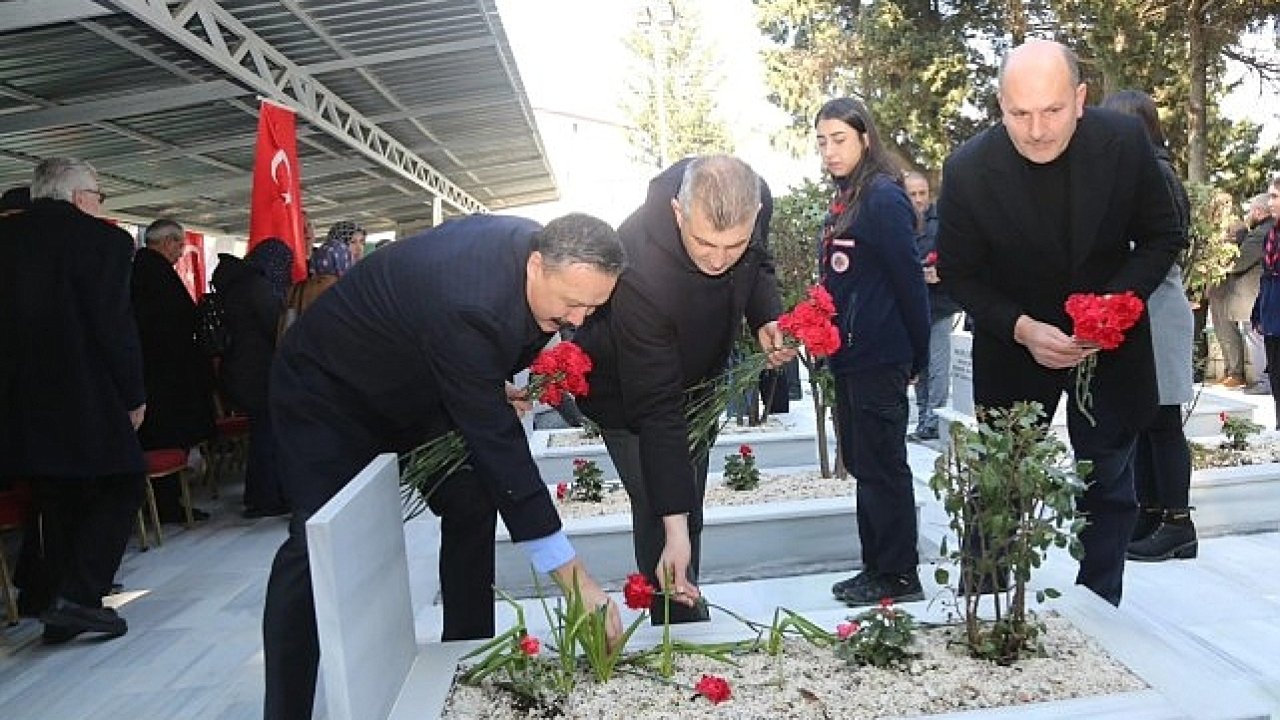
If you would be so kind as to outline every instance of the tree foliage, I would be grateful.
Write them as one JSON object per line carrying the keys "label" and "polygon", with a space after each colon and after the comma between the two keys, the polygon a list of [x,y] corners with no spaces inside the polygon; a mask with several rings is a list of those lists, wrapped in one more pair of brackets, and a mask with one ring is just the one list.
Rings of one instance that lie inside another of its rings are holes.
{"label": "tree foliage", "polygon": [[733,143],[725,119],[717,115],[717,105],[713,90],[723,80],[713,69],[717,64],[713,50],[701,41],[705,36],[695,4],[684,0],[654,0],[640,9],[636,26],[624,40],[634,60],[622,109],[630,121],[627,136],[639,162],[661,168],[687,155],[733,151]]}
{"label": "tree foliage", "polygon": [[1230,89],[1225,82],[1225,60],[1233,57],[1270,79],[1280,78],[1280,68],[1244,50],[1238,41],[1244,31],[1257,29],[1280,16],[1280,0],[977,0],[968,2],[933,0],[756,0],[760,30],[774,45],[764,57],[772,101],[793,116],[787,146],[809,148],[812,115],[827,98],[854,93],[866,99],[885,137],[909,167],[933,169],[962,141],[999,118],[994,89],[999,56],[1028,37],[1050,37],[1076,48],[1093,103],[1114,90],[1134,88],[1149,92],[1158,103],[1176,163],[1192,181],[1214,183],[1238,196],[1252,194],[1258,186],[1246,189],[1264,166],[1274,167],[1278,148],[1259,149],[1253,123],[1232,123],[1221,116],[1218,104]]}

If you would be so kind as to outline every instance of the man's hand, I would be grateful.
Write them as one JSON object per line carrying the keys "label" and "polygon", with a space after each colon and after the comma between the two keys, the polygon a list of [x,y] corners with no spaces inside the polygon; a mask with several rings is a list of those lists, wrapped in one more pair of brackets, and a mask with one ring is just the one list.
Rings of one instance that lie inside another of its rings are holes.
{"label": "man's hand", "polygon": [[928,284],[935,284],[940,281],[937,269],[935,266],[924,266],[923,271],[924,281]]}
{"label": "man's hand", "polygon": [[141,425],[144,422],[146,409],[146,404],[144,403],[137,407],[128,411],[129,418],[133,428],[136,431]]}
{"label": "man's hand", "polygon": [[1067,335],[1055,326],[1021,315],[1016,322],[1014,330],[1014,339],[1027,348],[1037,362],[1043,366],[1052,369],[1064,369],[1074,367],[1090,355],[1097,352],[1098,348],[1085,345]]}
{"label": "man's hand", "polygon": [[527,390],[524,388],[519,388],[509,382],[505,384],[505,391],[508,402],[512,405],[516,412],[518,417],[522,418],[524,414],[532,410],[533,404],[528,398]]}
{"label": "man's hand", "polygon": [[790,361],[796,357],[798,351],[794,348],[784,348],[785,338],[776,321],[770,321],[759,328],[757,332],[758,341],[762,350],[768,354],[767,363],[769,368],[776,368]]}
{"label": "man's hand", "polygon": [[601,607],[606,607],[606,638],[610,650],[614,649],[622,637],[623,629],[618,607],[587,572],[580,559],[577,557],[552,571],[552,575],[566,588],[572,588],[576,585],[586,607],[593,611]]}
{"label": "man's hand", "polygon": [[[692,552],[688,529],[687,514],[665,515],[663,521],[666,542],[655,571],[663,590],[669,592],[672,600],[690,607],[695,607],[701,593],[697,586],[688,580],[688,573]],[[670,578],[672,587],[667,586]]]}

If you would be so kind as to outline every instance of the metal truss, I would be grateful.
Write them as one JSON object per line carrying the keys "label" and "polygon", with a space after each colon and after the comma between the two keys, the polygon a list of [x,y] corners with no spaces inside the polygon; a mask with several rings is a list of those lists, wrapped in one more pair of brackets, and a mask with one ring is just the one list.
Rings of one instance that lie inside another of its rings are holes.
{"label": "metal truss", "polygon": [[357,111],[244,25],[214,0],[188,0],[171,8],[166,0],[110,0],[111,4],[128,13],[213,65],[257,91],[265,98],[291,108],[309,122],[376,162],[413,182],[463,213],[488,212],[485,206]]}

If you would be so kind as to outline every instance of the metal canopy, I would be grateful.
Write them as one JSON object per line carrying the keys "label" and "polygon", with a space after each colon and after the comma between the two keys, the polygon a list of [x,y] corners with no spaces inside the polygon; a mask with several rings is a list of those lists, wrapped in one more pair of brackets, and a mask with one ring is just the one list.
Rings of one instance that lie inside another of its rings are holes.
{"label": "metal canopy", "polygon": [[166,215],[190,225],[231,234],[246,232],[259,97],[296,110],[305,207],[320,233],[336,220],[353,219],[371,229],[413,230],[432,223],[434,205],[446,216],[555,200],[558,192],[494,0],[14,0],[0,3],[0,189],[28,183],[35,163],[48,156],[72,156],[91,161],[99,172],[109,214],[145,221]]}

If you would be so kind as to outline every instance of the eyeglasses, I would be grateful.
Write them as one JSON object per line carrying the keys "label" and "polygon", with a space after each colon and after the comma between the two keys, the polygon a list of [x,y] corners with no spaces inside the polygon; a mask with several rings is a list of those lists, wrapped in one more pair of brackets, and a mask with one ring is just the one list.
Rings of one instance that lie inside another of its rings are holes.
{"label": "eyeglasses", "polygon": [[93,188],[83,188],[79,191],[91,193],[97,195],[100,203],[105,203],[108,195],[99,189]]}

